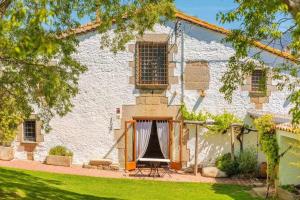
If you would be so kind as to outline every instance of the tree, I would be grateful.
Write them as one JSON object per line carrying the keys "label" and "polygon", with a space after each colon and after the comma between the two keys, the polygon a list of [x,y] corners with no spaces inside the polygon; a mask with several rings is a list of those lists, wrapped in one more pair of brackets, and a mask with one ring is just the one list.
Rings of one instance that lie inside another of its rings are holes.
{"label": "tree", "polygon": [[[56,115],[63,116],[72,109],[72,99],[78,92],[78,82],[80,74],[86,71],[86,67],[72,58],[72,54],[76,52],[78,41],[72,30],[79,26],[81,18],[88,18],[99,21],[98,31],[102,33],[102,47],[108,47],[115,52],[124,49],[124,45],[134,37],[134,33],[143,34],[145,30],[152,28],[154,24],[173,17],[175,8],[172,0],[134,0],[126,1],[116,0],[112,1],[104,0],[74,0],[70,1],[54,0],[0,0],[0,143],[9,143],[14,139],[17,126],[23,120],[29,117],[33,111],[37,112],[39,117],[44,123],[46,130],[49,130],[49,120]],[[114,38],[106,33],[112,26],[115,33]]]}
{"label": "tree", "polygon": [[[229,35],[224,40],[231,43],[236,52],[235,55],[230,58],[227,71],[222,78],[223,86],[220,90],[224,94],[226,99],[231,100],[232,94],[243,82],[243,79],[253,71],[257,65],[268,69],[267,64],[262,60],[261,56],[262,50],[249,57],[251,46],[257,41],[264,41],[267,46],[278,43],[282,50],[288,48],[291,52],[290,61],[282,64],[277,65],[272,69],[272,78],[279,81],[277,86],[280,90],[287,88],[290,92],[288,99],[293,106],[290,112],[293,117],[292,123],[296,124],[300,124],[300,68],[299,64],[300,48],[300,0],[294,0],[235,0],[238,7],[226,13],[219,13],[218,18],[223,23],[228,23],[237,21],[241,23],[240,28],[231,31]],[[284,45],[284,40],[287,36],[292,38],[287,46]]]}

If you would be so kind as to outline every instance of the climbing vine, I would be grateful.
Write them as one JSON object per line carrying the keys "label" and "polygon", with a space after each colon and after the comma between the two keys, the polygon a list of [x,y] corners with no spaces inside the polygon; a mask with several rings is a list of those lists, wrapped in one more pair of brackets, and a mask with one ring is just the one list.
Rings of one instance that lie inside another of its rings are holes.
{"label": "climbing vine", "polygon": [[231,124],[236,123],[242,123],[242,121],[233,114],[231,113],[225,112],[219,115],[214,115],[209,113],[199,112],[200,113],[190,112],[188,111],[186,106],[184,104],[181,108],[181,113],[184,120],[199,121],[205,121],[209,119],[211,119],[215,122],[213,123],[215,124],[207,126],[209,133],[226,133],[229,128],[230,128]]}
{"label": "climbing vine", "polygon": [[259,141],[261,148],[262,152],[266,155],[268,164],[268,173],[269,179],[272,183],[276,178],[276,166],[278,165],[279,161],[279,147],[277,142],[275,128],[275,124],[273,123],[273,119],[272,115],[265,115],[256,119],[255,119],[254,123],[258,131],[259,137]]}
{"label": "climbing vine", "polygon": [[209,118],[209,114],[207,113],[199,112],[198,114],[194,112],[189,112],[187,109],[186,105],[182,105],[180,110],[181,110],[182,117],[184,120],[199,121],[205,121]]}
{"label": "climbing vine", "polygon": [[209,132],[214,133],[220,133],[225,134],[231,126],[232,124],[237,123],[242,123],[242,120],[241,120],[233,114],[228,112],[224,112],[223,114],[218,115],[214,115],[210,114],[211,118],[214,120],[214,124],[208,127],[209,131]]}

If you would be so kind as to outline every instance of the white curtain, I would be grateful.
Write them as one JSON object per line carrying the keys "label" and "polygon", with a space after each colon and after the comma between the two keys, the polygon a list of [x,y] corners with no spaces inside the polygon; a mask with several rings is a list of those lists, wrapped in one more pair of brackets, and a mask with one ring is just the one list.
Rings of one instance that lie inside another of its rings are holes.
{"label": "white curtain", "polygon": [[168,149],[169,132],[169,126],[167,121],[157,121],[157,131],[160,147],[164,157],[166,160],[169,156],[168,154],[169,148]]}
{"label": "white curtain", "polygon": [[137,136],[136,134],[137,141],[136,146],[136,154],[137,159],[140,158],[142,158],[145,154],[149,143],[151,132],[152,125],[152,121],[138,121],[137,123],[136,132]]}

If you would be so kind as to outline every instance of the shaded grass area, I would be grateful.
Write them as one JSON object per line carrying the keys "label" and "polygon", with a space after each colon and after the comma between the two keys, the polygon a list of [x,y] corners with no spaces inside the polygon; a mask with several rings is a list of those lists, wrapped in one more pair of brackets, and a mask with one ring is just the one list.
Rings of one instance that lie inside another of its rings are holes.
{"label": "shaded grass area", "polygon": [[49,173],[6,168],[0,168],[0,199],[11,200],[19,199],[38,200],[75,200],[79,199],[90,200],[125,200],[162,199],[167,200],[172,199],[189,200],[193,199],[206,200],[244,200],[259,199],[251,197],[248,192],[249,188],[235,185],[216,184],[194,183],[167,182],[142,180],[120,179],[101,178],[80,176]]}

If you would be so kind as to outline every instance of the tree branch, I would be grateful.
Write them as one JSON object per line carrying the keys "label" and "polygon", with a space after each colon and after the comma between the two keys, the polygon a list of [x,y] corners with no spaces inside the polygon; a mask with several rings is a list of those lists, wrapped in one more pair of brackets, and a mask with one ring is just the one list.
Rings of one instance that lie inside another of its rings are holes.
{"label": "tree branch", "polygon": [[0,17],[1,19],[4,15],[7,9],[11,3],[11,0],[1,0],[0,3]]}
{"label": "tree branch", "polygon": [[296,19],[298,11],[299,13],[300,11],[300,0],[282,0],[283,3],[287,5],[289,10],[292,15],[293,15],[294,19]]}

